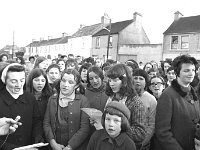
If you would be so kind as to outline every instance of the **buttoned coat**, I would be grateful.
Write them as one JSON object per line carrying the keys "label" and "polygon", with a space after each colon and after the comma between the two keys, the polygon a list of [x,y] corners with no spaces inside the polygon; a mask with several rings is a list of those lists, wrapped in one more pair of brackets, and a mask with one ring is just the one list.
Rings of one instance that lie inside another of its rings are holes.
{"label": "buttoned coat", "polygon": [[[83,108],[89,107],[89,104],[85,96],[84,96],[80,94],[76,94],[75,98],[73,101],[69,102],[68,106],[69,116],[68,120],[69,132],[69,139],[68,143],[72,148],[74,150],[84,150],[86,147],[89,140],[89,136],[88,138],[89,132],[89,117],[80,109]],[[55,94],[52,96],[51,96],[47,105],[47,107],[44,119],[43,126],[45,134],[45,136],[48,142],[50,142],[51,139],[55,139],[56,140],[55,132],[56,130],[56,120],[57,113],[58,99],[59,95]]]}
{"label": "buttoned coat", "polygon": [[157,109],[156,113],[155,128],[156,137],[154,142],[155,146],[154,150],[195,150],[194,143],[195,125],[194,120],[199,120],[199,115],[200,111],[199,106],[199,100],[197,99],[197,95],[196,95],[194,90],[191,86],[191,93],[193,97],[193,100],[188,97],[188,93],[183,91],[177,81],[178,80],[173,80],[171,86],[170,86],[163,92],[158,101]]}

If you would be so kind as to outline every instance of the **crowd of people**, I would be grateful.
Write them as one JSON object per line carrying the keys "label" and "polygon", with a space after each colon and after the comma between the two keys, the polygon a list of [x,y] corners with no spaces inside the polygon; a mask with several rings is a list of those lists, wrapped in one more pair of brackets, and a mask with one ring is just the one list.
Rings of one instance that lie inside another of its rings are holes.
{"label": "crowd of people", "polygon": [[[0,57],[0,150],[11,150],[15,148],[36,143],[49,143],[49,145],[41,148],[45,150],[133,150],[200,150],[200,106],[199,102],[200,98],[200,72],[199,65],[196,59],[188,55],[182,55],[178,56],[173,60],[168,60],[158,63],[154,61],[148,62],[143,66],[142,62],[138,63],[134,60],[130,59],[123,63],[109,59],[103,63],[101,59],[89,57],[82,60],[78,57],[63,55],[56,59],[51,60],[41,56],[35,57],[29,57],[29,62],[25,62],[23,57],[19,57],[15,60],[9,60],[7,56],[3,54]],[[97,121],[82,110],[84,108],[90,108],[102,111],[101,121]]]}

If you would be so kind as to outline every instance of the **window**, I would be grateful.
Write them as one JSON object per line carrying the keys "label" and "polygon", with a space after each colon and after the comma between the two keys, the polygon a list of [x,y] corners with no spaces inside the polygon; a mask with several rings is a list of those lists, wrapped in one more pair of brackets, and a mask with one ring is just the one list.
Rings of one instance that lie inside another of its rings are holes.
{"label": "window", "polygon": [[96,40],[96,47],[99,48],[100,46],[100,37],[97,37]]}
{"label": "window", "polygon": [[181,36],[181,49],[188,49],[189,47],[189,36],[187,35],[185,36]]}
{"label": "window", "polygon": [[109,43],[109,47],[112,47],[112,43],[113,39],[111,35],[110,38]]}
{"label": "window", "polygon": [[177,49],[178,47],[178,36],[172,36],[171,43],[171,49]]}

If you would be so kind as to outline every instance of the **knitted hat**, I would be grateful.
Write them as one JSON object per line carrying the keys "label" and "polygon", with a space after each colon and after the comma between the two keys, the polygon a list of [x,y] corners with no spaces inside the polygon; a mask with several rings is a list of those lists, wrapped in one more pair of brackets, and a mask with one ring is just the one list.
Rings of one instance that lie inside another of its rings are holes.
{"label": "knitted hat", "polygon": [[125,104],[122,103],[117,101],[112,101],[108,103],[106,107],[106,110],[108,108],[112,108],[117,110],[124,114],[124,115],[129,121],[130,117],[130,111]]}
{"label": "knitted hat", "polygon": [[135,69],[135,70],[132,75],[133,76],[141,76],[145,78],[146,85],[149,81],[149,77],[147,73],[145,73],[147,72],[141,69]]}

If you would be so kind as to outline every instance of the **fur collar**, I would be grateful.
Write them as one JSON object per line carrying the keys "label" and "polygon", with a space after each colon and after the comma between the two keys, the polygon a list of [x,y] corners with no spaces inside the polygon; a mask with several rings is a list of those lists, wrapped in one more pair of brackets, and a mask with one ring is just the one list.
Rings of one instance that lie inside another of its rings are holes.
{"label": "fur collar", "polygon": [[[172,88],[175,88],[173,89],[177,92],[183,97],[187,96],[188,93],[183,91],[181,88],[181,87],[178,83],[176,79],[174,80],[173,80],[171,84]],[[196,101],[197,99],[197,94],[196,94],[194,89],[191,85],[191,93],[192,95],[194,100]]]}

